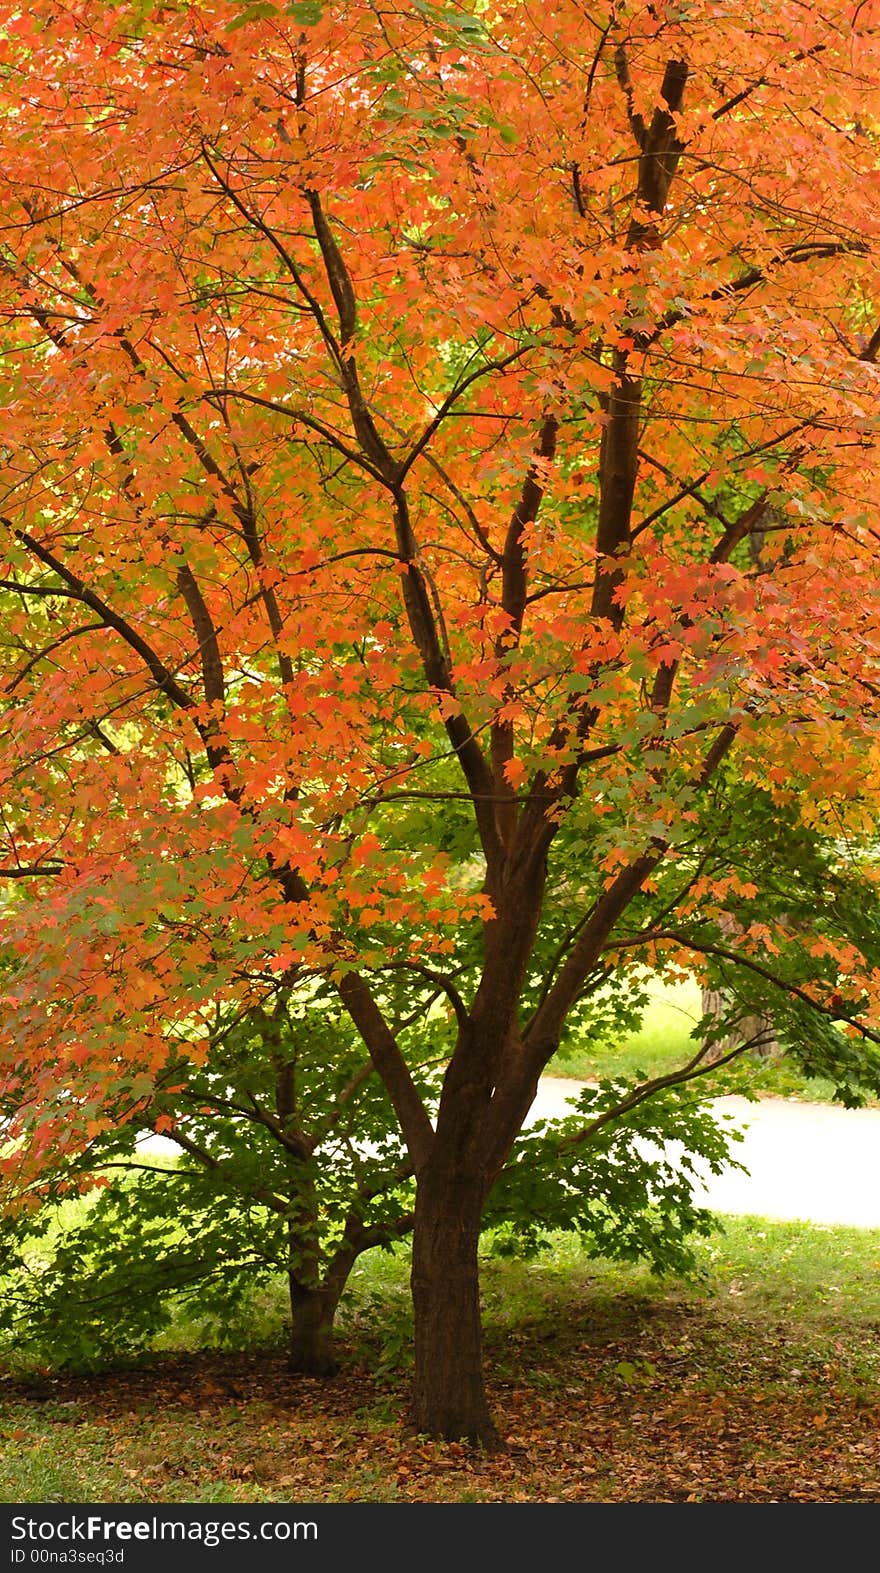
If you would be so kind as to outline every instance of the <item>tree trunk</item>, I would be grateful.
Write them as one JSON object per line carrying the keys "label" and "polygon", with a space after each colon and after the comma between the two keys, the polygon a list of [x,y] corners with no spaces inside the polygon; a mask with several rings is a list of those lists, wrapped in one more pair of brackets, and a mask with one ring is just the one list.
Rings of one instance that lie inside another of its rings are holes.
{"label": "tree trunk", "polygon": [[337,1289],[333,1282],[322,1281],[322,1257],[319,1219],[313,1172],[310,1165],[300,1165],[290,1189],[291,1214],[288,1221],[288,1279],[291,1319],[288,1366],[292,1372],[320,1376],[332,1376],[338,1369],[333,1350],[333,1329],[335,1316],[345,1278]]}
{"label": "tree trunk", "polygon": [[[783,1051],[778,1042],[772,1022],[766,1017],[754,1014],[743,1016],[724,1037],[720,1038],[713,1044],[706,1061],[712,1064],[738,1045],[748,1045],[750,1054],[761,1060],[777,1062],[783,1057]],[[729,1003],[729,997],[721,990],[702,989],[702,1012],[704,1016],[713,1017],[717,1023],[721,1020]]]}
{"label": "tree trunk", "polygon": [[318,1288],[302,1283],[292,1271],[288,1275],[291,1316],[291,1326],[288,1353],[288,1369],[294,1373],[326,1377],[334,1375],[339,1369],[334,1350],[334,1322],[339,1296],[325,1287]]}
{"label": "tree trunk", "polygon": [[478,1248],[484,1192],[484,1181],[449,1170],[444,1174],[424,1173],[418,1184],[413,1238],[412,1285],[415,1339],[415,1367],[409,1423],[416,1432],[448,1440],[468,1439],[490,1447],[498,1445],[498,1435],[490,1415],[484,1387],[478,1265]]}
{"label": "tree trunk", "polygon": [[266,1031],[275,1042],[276,1110],[287,1138],[288,1188],[289,1214],[287,1224],[289,1294],[291,1322],[287,1365],[292,1373],[329,1377],[339,1371],[334,1352],[334,1320],[345,1279],[344,1275],[339,1286],[322,1282],[321,1222],[314,1157],[297,1119],[297,1092],[296,1061],[277,1053],[280,1040],[277,1020],[267,1020]]}

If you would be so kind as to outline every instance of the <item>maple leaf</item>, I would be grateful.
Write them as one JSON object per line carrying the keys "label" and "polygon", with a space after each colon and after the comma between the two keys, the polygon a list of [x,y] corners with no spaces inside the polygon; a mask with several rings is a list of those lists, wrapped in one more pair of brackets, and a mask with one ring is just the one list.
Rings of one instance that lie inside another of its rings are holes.
{"label": "maple leaf", "polygon": [[[203,1068],[213,1018],[251,1019],[294,985],[365,1044],[420,1190],[414,1246],[418,1349],[413,1421],[427,1431],[493,1438],[478,1369],[477,1233],[488,1189],[504,1168],[538,1075],[593,1002],[595,980],[674,953],[769,979],[805,1044],[809,1018],[842,1084],[877,1081],[872,1049],[856,1056],[826,1021],[839,956],[854,1035],[875,1046],[878,959],[858,902],[819,903],[788,859],[788,901],[836,951],[792,939],[771,869],[805,835],[832,888],[840,837],[864,847],[877,805],[880,590],[876,538],[880,246],[875,149],[880,40],[865,8],[766,6],[756,18],[704,0],[624,30],[564,0],[538,23],[525,7],[342,4],[161,9],[145,29],[140,2],[114,0],[98,41],[87,7],[35,3],[0,14],[3,187],[0,664],[3,697],[4,1053],[10,1141],[35,1183],[55,1152],[80,1150],[127,1078],[143,1101],[177,1043]],[[414,1045],[440,997],[451,1011],[442,1119],[436,1120]],[[691,881],[720,882],[702,920]],[[742,919],[738,944],[723,945],[724,915]],[[736,817],[743,799],[756,819],[750,836]]]}

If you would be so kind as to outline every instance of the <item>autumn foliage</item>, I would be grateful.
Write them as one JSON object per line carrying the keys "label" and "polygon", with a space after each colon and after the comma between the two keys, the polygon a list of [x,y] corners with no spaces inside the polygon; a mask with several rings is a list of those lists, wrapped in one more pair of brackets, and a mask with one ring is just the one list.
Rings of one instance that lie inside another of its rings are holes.
{"label": "autumn foliage", "polygon": [[[247,1014],[282,989],[332,982],[392,1102],[415,1176],[416,1427],[441,1433],[492,1435],[481,1387],[476,1244],[483,1207],[558,1042],[613,976],[728,960],[816,1021],[844,1056],[876,1040],[877,958],[840,908],[810,897],[813,931],[795,930],[767,870],[780,823],[825,841],[826,870],[871,827],[880,684],[877,491],[880,16],[874,1],[744,8],[702,0],[611,5],[394,4],[36,4],[0,8],[4,191],[0,210],[3,784],[5,1098],[18,1106],[8,1166],[29,1173],[145,1102],[172,1043],[197,1063],[219,1009]],[[433,1010],[449,1061],[436,1120],[407,1068],[407,1024]],[[743,798],[760,804],[761,833],[735,822]]]}

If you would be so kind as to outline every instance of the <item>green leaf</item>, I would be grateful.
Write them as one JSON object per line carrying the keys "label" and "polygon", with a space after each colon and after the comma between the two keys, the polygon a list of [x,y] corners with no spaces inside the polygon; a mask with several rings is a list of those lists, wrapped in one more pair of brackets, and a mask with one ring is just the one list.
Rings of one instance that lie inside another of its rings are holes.
{"label": "green leaf", "polygon": [[272,16],[278,15],[278,7],[267,0],[255,0],[255,2],[246,6],[236,18],[227,25],[226,31],[233,31],[242,27],[251,21],[257,20]]}
{"label": "green leaf", "polygon": [[322,20],[324,7],[319,0],[296,0],[296,3],[289,4],[286,13],[302,26],[315,26]]}

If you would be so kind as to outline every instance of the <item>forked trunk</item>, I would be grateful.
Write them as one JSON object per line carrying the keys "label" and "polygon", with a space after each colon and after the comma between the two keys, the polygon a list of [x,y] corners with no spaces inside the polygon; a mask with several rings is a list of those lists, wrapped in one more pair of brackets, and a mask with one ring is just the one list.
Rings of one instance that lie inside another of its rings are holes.
{"label": "forked trunk", "polygon": [[409,1423],[419,1433],[448,1440],[468,1439],[490,1447],[498,1444],[498,1435],[488,1408],[484,1383],[478,1264],[478,1248],[484,1188],[482,1182],[462,1176],[424,1174],[418,1185],[413,1238],[412,1285],[415,1340],[415,1369]]}
{"label": "forked trunk", "polygon": [[326,1377],[334,1375],[339,1369],[334,1350],[334,1322],[339,1296],[325,1287],[317,1288],[302,1283],[291,1271],[288,1275],[291,1313],[291,1326],[288,1350],[288,1368],[294,1373]]}

